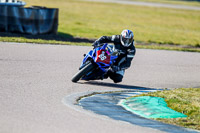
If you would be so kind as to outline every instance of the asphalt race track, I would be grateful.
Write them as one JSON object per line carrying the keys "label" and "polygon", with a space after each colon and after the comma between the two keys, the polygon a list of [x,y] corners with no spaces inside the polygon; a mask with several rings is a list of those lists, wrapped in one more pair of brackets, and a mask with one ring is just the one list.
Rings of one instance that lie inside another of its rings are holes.
{"label": "asphalt race track", "polygon": [[182,9],[187,10],[200,10],[200,7],[196,6],[189,6],[185,5],[173,4],[162,3],[150,2],[134,1],[128,0],[86,0],[84,1],[99,2],[112,3],[125,4],[130,5],[145,6],[153,7],[166,8]]}
{"label": "asphalt race track", "polygon": [[[144,133],[156,133],[161,131],[155,129],[142,127],[121,121],[114,120],[105,116],[101,116],[77,107],[73,109],[73,104],[67,106],[63,104],[62,99],[67,96],[79,94],[83,94],[95,91],[108,91],[113,90],[117,91],[140,87],[155,88],[168,88],[191,87],[200,87],[200,54],[198,53],[182,52],[159,50],[138,49],[134,60],[130,69],[126,71],[125,76],[122,83],[114,85],[110,79],[101,81],[72,83],[71,78],[77,71],[83,57],[83,54],[89,51],[92,47],[80,46],[54,45],[24,44],[10,43],[0,43],[0,44],[0,133],[95,133],[127,133],[131,132]],[[70,99],[68,103],[72,103],[74,99]]]}

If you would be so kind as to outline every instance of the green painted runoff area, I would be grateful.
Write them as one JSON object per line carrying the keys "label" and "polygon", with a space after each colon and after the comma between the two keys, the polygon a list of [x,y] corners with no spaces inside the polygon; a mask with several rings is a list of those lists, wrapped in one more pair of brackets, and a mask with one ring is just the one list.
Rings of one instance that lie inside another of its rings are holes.
{"label": "green painted runoff area", "polygon": [[164,100],[164,98],[156,97],[146,96],[143,96],[139,97],[135,97],[121,100],[119,104],[119,105],[123,106],[126,110],[133,112],[133,113],[141,116],[147,118],[180,118],[187,117],[187,116],[183,114],[173,110],[167,106],[167,104]]}

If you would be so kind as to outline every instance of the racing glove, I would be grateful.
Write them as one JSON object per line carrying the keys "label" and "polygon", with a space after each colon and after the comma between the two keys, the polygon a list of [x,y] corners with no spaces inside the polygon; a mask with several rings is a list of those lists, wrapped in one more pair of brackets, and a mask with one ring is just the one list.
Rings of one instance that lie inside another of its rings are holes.
{"label": "racing glove", "polygon": [[92,46],[95,48],[99,46],[100,43],[97,41],[95,41]]}

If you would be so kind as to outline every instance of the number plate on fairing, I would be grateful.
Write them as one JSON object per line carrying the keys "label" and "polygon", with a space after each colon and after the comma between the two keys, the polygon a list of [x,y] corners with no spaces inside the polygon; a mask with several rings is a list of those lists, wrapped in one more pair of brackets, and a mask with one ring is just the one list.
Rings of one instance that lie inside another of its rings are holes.
{"label": "number plate on fairing", "polygon": [[104,50],[99,50],[98,52],[97,50],[97,55],[96,62],[101,62],[107,64],[111,63],[110,62],[110,56],[108,52]]}

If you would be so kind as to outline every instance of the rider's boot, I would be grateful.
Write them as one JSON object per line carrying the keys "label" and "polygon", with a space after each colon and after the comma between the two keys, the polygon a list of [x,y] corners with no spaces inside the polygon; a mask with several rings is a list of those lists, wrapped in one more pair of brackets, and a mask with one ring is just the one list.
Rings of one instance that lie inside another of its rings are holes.
{"label": "rider's boot", "polygon": [[108,72],[103,75],[103,79],[107,79],[112,72],[112,70],[110,69],[107,71]]}

